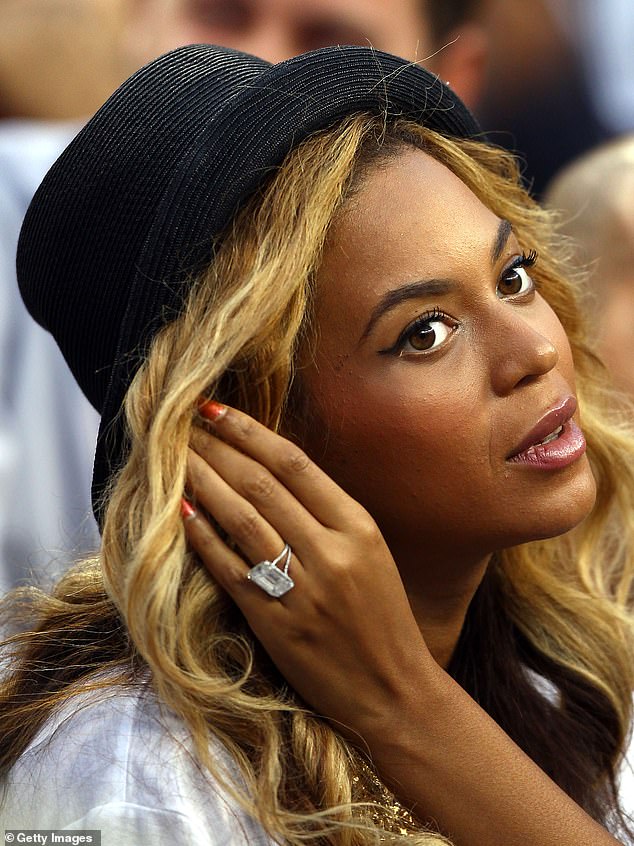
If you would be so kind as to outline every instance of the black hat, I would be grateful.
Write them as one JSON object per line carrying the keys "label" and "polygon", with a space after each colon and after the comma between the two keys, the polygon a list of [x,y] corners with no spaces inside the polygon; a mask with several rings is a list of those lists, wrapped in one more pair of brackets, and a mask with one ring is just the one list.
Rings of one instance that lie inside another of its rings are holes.
{"label": "black hat", "polygon": [[104,486],[125,457],[126,443],[120,412],[125,393],[156,332],[180,312],[193,274],[212,258],[213,243],[246,198],[291,149],[311,133],[331,125],[348,114],[363,111],[405,116],[453,138],[481,135],[476,121],[455,94],[431,73],[403,59],[363,47],[331,47],[304,54],[275,65],[232,49],[208,45],[194,45],[175,50],[148,64],[122,85],[80,132],[49,171],[31,203],[21,231],[17,257],[19,289],[32,316],[54,336],[83,392],[102,416],[94,468],[93,502],[98,519]]}

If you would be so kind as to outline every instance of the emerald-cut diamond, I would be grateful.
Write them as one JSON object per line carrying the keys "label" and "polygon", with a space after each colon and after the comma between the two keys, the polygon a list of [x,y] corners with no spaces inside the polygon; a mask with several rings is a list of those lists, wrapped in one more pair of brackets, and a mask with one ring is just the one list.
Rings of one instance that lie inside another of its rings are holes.
{"label": "emerald-cut diamond", "polygon": [[254,566],[248,573],[248,578],[256,584],[268,594],[276,598],[283,595],[295,586],[291,577],[281,570],[271,561],[265,560]]}

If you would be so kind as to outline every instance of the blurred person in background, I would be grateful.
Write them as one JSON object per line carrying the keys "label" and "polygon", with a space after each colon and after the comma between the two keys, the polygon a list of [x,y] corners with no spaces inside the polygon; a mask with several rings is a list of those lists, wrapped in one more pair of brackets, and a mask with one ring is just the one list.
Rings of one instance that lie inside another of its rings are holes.
{"label": "blurred person in background", "polygon": [[96,437],[99,417],[76,386],[52,337],[29,318],[18,292],[15,277],[15,253],[20,224],[36,186],[61,149],[74,135],[75,125],[46,123],[35,131],[30,122],[0,121],[0,384],[0,594],[33,572],[53,574],[52,560],[62,567],[79,551],[92,548],[98,537],[85,488],[92,471],[91,453]]}
{"label": "blurred person in background", "polygon": [[79,390],[52,338],[30,319],[19,295],[15,278],[15,252],[20,225],[32,195],[49,167],[89,116],[134,69],[154,57],[153,42],[164,23],[145,18],[146,0],[2,0],[0,34],[0,349],[0,593],[32,575],[50,579],[80,552],[96,547],[98,535],[86,490],[92,474],[92,459],[99,417]]}
{"label": "blurred person in background", "polygon": [[220,43],[260,55],[274,62],[306,50],[337,43],[367,44],[427,65],[473,107],[478,99],[485,65],[487,44],[479,18],[480,0],[364,0],[156,0],[3,0],[0,34],[0,240],[0,281],[3,305],[0,324],[0,593],[34,574],[46,572],[51,578],[70,560],[99,543],[88,495],[98,417],[73,381],[53,340],[28,317],[17,291],[14,266],[15,249],[21,220],[40,180],[88,114],[96,109],[126,76],[151,58],[178,46],[195,42]]}
{"label": "blurred person in background", "polygon": [[81,126],[82,119],[96,109],[131,70],[137,57],[125,54],[124,34],[132,10],[131,0],[3,0],[0,33],[0,278],[2,307],[0,311],[0,593],[34,573],[51,576],[79,552],[93,547],[99,538],[85,490],[92,471],[92,456],[99,418],[76,386],[55,343],[26,313],[15,282],[15,253],[20,224],[32,195],[52,162]]}
{"label": "blurred person in background", "polygon": [[[422,63],[450,84],[462,99],[473,108],[477,103],[486,65],[487,40],[481,17],[483,0],[392,0],[218,0],[156,0],[162,2],[166,13],[159,53],[168,51],[176,44],[214,43],[236,48],[277,62],[306,51],[334,44],[354,44],[369,46]],[[140,12],[150,22],[155,12],[153,0],[147,0]]]}
{"label": "blurred person in background", "polygon": [[3,0],[0,34],[0,117],[79,119],[95,111],[123,79],[147,61],[178,46],[193,43],[219,43],[277,61],[311,49],[337,44],[369,45],[424,64],[450,84],[472,106],[476,106],[486,64],[488,46],[481,15],[483,0],[391,0],[160,0]]}
{"label": "blurred person in background", "polygon": [[578,44],[573,34],[571,20],[579,6],[578,0],[567,3],[560,0],[484,0],[482,18],[489,37],[488,67],[478,113],[482,124],[491,140],[519,154],[524,162],[524,179],[534,196],[541,197],[547,183],[561,167],[587,150],[606,140],[610,134],[598,118],[590,94]]}
{"label": "blurred person in background", "polygon": [[601,124],[610,135],[634,132],[634,3],[630,0],[550,0],[551,9],[558,18],[562,29],[577,47],[579,56],[591,102]]}
{"label": "blurred person in background", "polygon": [[634,133],[608,143],[586,154],[566,167],[553,181],[546,192],[546,203],[562,213],[562,230],[573,238],[575,264],[587,273],[587,295],[590,317],[597,336],[599,351],[617,387],[634,398]]}
{"label": "blurred person in background", "polygon": [[94,111],[123,79],[128,69],[121,62],[121,37],[126,21],[126,10],[130,5],[129,0],[2,0],[0,35],[0,118],[80,119]]}

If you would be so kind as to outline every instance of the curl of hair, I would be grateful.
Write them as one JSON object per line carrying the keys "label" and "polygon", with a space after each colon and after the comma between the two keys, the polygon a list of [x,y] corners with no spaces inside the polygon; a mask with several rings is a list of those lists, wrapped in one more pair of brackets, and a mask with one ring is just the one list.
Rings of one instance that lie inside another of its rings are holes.
{"label": "curl of hair", "polygon": [[[297,846],[306,842],[352,846],[381,842],[448,843],[440,834],[425,829],[395,803],[360,753],[323,720],[311,713],[287,686],[252,635],[240,613],[187,547],[179,511],[185,481],[188,444],[200,396],[210,396],[239,407],[274,429],[283,425],[289,402],[295,353],[309,331],[313,280],[330,226],[369,166],[413,144],[452,169],[493,212],[511,222],[523,250],[538,249],[537,282],[568,333],[576,364],[580,405],[598,492],[596,508],[580,528],[562,537],[527,544],[498,553],[472,603],[449,671],[490,714],[588,813],[607,826],[626,825],[619,815],[615,778],[631,719],[634,678],[631,610],[634,537],[634,437],[623,422],[610,415],[604,370],[586,343],[587,334],[548,213],[529,200],[511,155],[478,142],[450,140],[407,121],[356,115],[300,144],[238,215],[218,245],[214,263],[194,283],[184,313],[160,333],[127,394],[125,412],[132,446],[129,458],[112,486],[99,557],[69,570],[50,597],[24,590],[4,605],[14,617],[19,604],[35,622],[4,642],[14,667],[0,686],[0,774],[5,775],[44,720],[60,702],[92,685],[132,682],[147,667],[158,696],[187,723],[201,764],[224,782],[210,755],[209,738],[221,740],[238,764],[247,789],[224,783],[277,841]],[[555,693],[548,698],[539,691],[531,671],[551,684]],[[118,673],[107,682],[93,679],[104,668]]]}

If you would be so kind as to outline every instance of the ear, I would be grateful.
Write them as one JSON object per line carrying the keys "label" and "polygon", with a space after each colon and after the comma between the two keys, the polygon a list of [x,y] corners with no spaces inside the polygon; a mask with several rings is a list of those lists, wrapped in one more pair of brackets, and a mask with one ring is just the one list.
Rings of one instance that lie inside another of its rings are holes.
{"label": "ear", "polygon": [[442,81],[447,82],[455,93],[472,109],[477,109],[485,82],[489,48],[487,33],[483,25],[476,22],[468,22],[451,31],[446,38],[445,43],[427,64],[431,70],[438,74]]}

